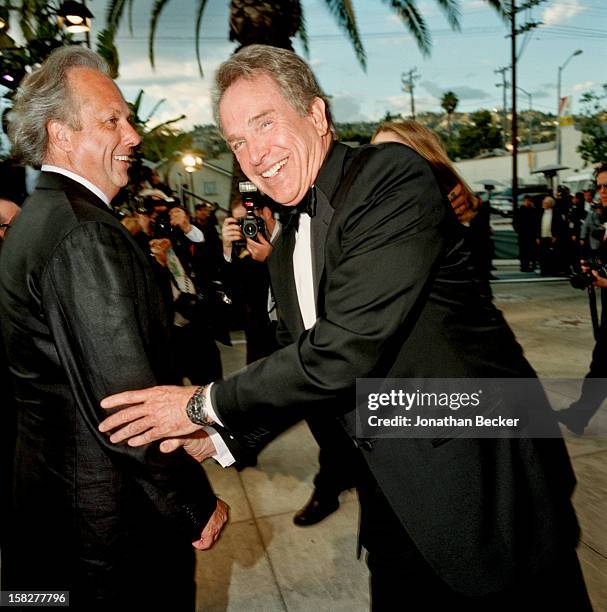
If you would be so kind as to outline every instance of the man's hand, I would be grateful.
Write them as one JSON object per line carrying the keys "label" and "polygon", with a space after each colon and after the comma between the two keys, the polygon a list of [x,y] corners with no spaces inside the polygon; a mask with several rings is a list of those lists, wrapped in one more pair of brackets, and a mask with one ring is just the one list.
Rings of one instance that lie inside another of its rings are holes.
{"label": "man's hand", "polygon": [[155,259],[161,266],[166,267],[168,259],[168,252],[172,245],[171,241],[165,237],[160,239],[153,239],[149,241],[150,250]]}
{"label": "man's hand", "polygon": [[592,274],[595,278],[596,279],[593,284],[596,287],[603,288],[607,288],[607,278],[605,278],[599,275],[599,274],[596,270],[592,270]]}
{"label": "man's hand", "polygon": [[211,457],[217,453],[216,449],[211,439],[206,431],[202,430],[194,433],[188,436],[168,439],[161,442],[160,447],[161,452],[168,453],[175,451],[179,447],[183,446],[184,450],[194,459],[200,463],[204,462],[207,458]]}
{"label": "man's hand", "polygon": [[474,195],[469,199],[466,198],[461,183],[458,183],[451,191],[448,195],[448,198],[456,215],[461,223],[465,223],[471,220],[475,216],[478,205],[478,199]]}
{"label": "man's hand", "polygon": [[200,539],[192,543],[193,547],[199,550],[207,550],[211,548],[219,537],[222,530],[228,519],[229,506],[225,502],[218,498],[216,508],[203,530],[202,530]]}
{"label": "man's hand", "polygon": [[246,239],[247,249],[250,252],[251,256],[255,261],[264,262],[268,259],[272,251],[272,246],[266,239],[260,231],[257,235],[258,242],[249,238]]}
{"label": "man's hand", "polygon": [[106,432],[116,429],[109,438],[115,444],[128,439],[128,445],[133,447],[142,446],[156,440],[185,436],[200,430],[201,426],[194,424],[188,417],[186,411],[187,403],[198,387],[194,386],[183,387],[177,386],[157,386],[141,390],[129,391],[110,396],[102,400],[101,406],[106,409],[129,406],[118,411],[101,422],[99,426],[99,431]]}
{"label": "man's hand", "polygon": [[588,273],[590,271],[595,278],[593,285],[600,288],[607,288],[607,278],[601,277],[596,270],[591,270],[585,259],[580,260],[581,268],[584,273]]}
{"label": "man's hand", "polygon": [[221,236],[224,254],[229,257],[231,254],[233,242],[237,241],[242,239],[242,232],[238,220],[232,217],[227,217],[222,225]]}
{"label": "man's hand", "polygon": [[185,234],[189,233],[193,229],[188,215],[183,209],[177,207],[169,210],[170,221],[170,225],[179,227]]}

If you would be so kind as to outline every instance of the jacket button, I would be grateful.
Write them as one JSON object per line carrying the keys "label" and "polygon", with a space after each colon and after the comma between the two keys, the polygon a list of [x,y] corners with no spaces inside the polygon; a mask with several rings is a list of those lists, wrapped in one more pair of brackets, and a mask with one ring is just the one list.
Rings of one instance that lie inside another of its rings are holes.
{"label": "jacket button", "polygon": [[372,451],[375,444],[375,440],[364,439],[358,441],[358,447],[366,451]]}

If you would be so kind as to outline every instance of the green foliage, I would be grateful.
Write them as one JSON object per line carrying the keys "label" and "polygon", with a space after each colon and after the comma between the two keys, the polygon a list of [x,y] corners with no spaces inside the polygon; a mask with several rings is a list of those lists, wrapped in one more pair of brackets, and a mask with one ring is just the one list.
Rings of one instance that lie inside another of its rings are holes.
{"label": "green foliage", "polygon": [[[141,110],[144,92],[140,90],[135,100],[128,103],[132,113],[132,123],[141,138],[141,143],[135,154],[135,160],[132,165],[132,176],[140,176],[143,159],[156,164],[167,163],[167,172],[171,165],[177,161],[181,153],[186,150],[192,151],[192,134],[184,133],[173,125],[186,118],[184,114],[150,127],[154,116],[158,109],[166,100],[160,100],[147,115],[145,119],[141,114]],[[204,150],[199,149],[192,152],[202,155],[206,154]]]}
{"label": "green foliage", "polygon": [[583,160],[593,164],[607,161],[607,83],[602,85],[601,90],[597,92],[592,91],[584,93],[581,98],[581,102],[584,107],[579,123],[583,135],[578,150]]}
{"label": "green foliage", "polygon": [[481,110],[470,114],[470,123],[461,127],[459,131],[458,145],[459,147],[459,155],[462,159],[473,158],[483,152],[502,147],[503,146],[501,130],[493,124],[493,120],[490,111],[486,110]]}
{"label": "green foliage", "polygon": [[43,62],[54,49],[73,42],[72,35],[64,31],[57,26],[56,15],[44,0],[21,0],[21,5],[11,4],[12,8],[19,8],[19,16],[18,25],[26,44],[21,47],[4,29],[0,34],[0,60],[4,67],[19,71],[24,75],[26,69]]}

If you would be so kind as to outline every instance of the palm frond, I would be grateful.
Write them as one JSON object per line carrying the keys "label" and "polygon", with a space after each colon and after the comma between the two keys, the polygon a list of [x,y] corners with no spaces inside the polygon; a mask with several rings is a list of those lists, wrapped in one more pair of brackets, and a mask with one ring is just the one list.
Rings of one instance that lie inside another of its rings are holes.
{"label": "palm frond", "polygon": [[149,47],[149,56],[150,62],[152,67],[155,68],[154,53],[154,41],[159,17],[164,8],[169,1],[170,0],[155,0],[151,15],[150,22]]}
{"label": "palm frond", "polygon": [[306,28],[304,12],[303,11],[303,5],[302,7],[300,21],[300,25],[297,34],[301,41],[303,48],[304,54],[308,59],[310,56],[309,41]]}
{"label": "palm frond", "polygon": [[400,17],[409,31],[415,39],[422,54],[426,56],[430,55],[431,45],[431,37],[423,18],[415,5],[415,0],[384,0]]}
{"label": "palm frond", "polygon": [[204,10],[206,6],[207,0],[199,0],[196,22],[195,27],[195,43],[196,55],[200,76],[203,76],[203,72],[201,63],[200,52],[200,29],[203,16]]}
{"label": "palm frond", "polygon": [[113,33],[117,30],[119,25],[122,18],[123,13],[125,4],[125,0],[109,0],[108,4],[106,8],[106,26],[109,31]]}
{"label": "palm frond", "polygon": [[145,120],[143,121],[144,125],[147,124],[152,117],[156,112],[161,105],[167,100],[163,98],[156,103],[150,112]]}
{"label": "palm frond", "polygon": [[139,116],[139,113],[142,99],[144,94],[144,89],[140,89],[135,100],[135,101],[131,103],[132,111],[136,122],[144,124]]}
{"label": "palm frond", "polygon": [[453,30],[459,31],[461,28],[459,19],[460,19],[461,14],[458,0],[436,0],[440,8],[444,14],[449,24]]}
{"label": "palm frond", "polygon": [[166,128],[166,127],[182,120],[187,116],[183,114],[179,116],[161,123],[156,126],[148,131],[147,134],[152,134],[157,132],[162,129]]}
{"label": "palm frond", "polygon": [[118,51],[115,45],[113,32],[106,28],[99,32],[97,36],[97,44],[96,51],[107,63],[110,69],[110,75],[113,80],[119,76],[119,58]]}
{"label": "palm frond", "polygon": [[498,12],[499,16],[505,19],[508,15],[509,11],[509,4],[510,4],[509,0],[484,0],[488,4]]}
{"label": "palm frond", "polygon": [[353,8],[350,0],[325,0],[330,12],[337,18],[338,26],[344,31],[351,42],[354,48],[356,56],[364,70],[366,70],[366,54],[356,22]]}
{"label": "palm frond", "polygon": [[128,14],[129,32],[132,37],[133,33],[133,8],[134,0],[128,0]]}

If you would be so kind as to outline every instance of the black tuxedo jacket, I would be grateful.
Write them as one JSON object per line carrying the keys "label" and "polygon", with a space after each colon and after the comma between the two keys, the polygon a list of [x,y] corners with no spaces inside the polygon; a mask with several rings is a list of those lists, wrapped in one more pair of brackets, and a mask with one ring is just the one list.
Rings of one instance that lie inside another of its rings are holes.
{"label": "black tuxedo jacket", "polygon": [[312,249],[318,318],[313,328],[304,333],[292,272],[293,237],[286,230],[275,247],[269,263],[278,307],[282,340],[291,344],[212,388],[214,405],[222,422],[230,429],[243,432],[262,423],[286,424],[292,419],[311,414],[341,415],[346,429],[359,444],[378,483],[412,539],[439,576],[460,593],[475,595],[500,590],[548,565],[560,549],[575,546],[579,532],[570,500],[575,478],[562,440],[494,439],[426,440],[396,439],[356,440],[354,387],[357,377],[432,378],[535,377],[500,312],[493,306],[488,286],[474,279],[465,242],[465,229],[458,225],[427,163],[409,148],[394,143],[374,148],[337,211],[331,204],[352,161],[361,152],[336,143],[315,181],[317,211],[312,221]]}
{"label": "black tuxedo jacket", "polygon": [[[98,402],[109,394],[137,387],[173,382],[168,354],[168,328],[161,297],[143,253],[102,201],[80,184],[60,174],[42,173],[37,187],[8,234],[0,257],[0,309],[2,329],[16,396],[17,424],[12,530],[18,545],[14,551],[3,551],[2,567],[10,576],[2,588],[71,589],[72,603],[81,609],[122,609],[125,601],[140,604],[147,591],[152,602],[169,601],[183,588],[184,609],[193,606],[193,542],[215,509],[216,501],[202,468],[183,453],[168,456],[160,453],[157,444],[138,449],[112,443],[96,427],[105,415]],[[44,553],[40,559],[31,556],[43,541]]]}

